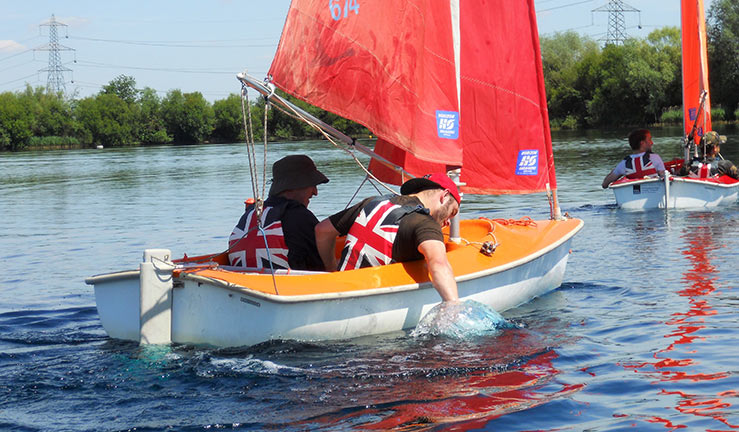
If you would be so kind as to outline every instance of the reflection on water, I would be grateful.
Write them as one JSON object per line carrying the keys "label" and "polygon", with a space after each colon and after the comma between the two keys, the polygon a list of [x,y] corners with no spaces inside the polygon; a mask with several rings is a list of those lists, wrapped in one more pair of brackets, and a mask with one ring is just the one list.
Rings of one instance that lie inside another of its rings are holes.
{"label": "reflection on water", "polygon": [[[471,359],[467,349],[474,345],[443,342],[434,339],[405,352],[399,352],[390,358],[390,362],[398,361],[397,355],[403,360],[398,366],[400,371],[410,372],[392,387],[390,398],[368,399],[373,402],[365,407],[351,407],[338,412],[321,416],[298,424],[307,427],[331,426],[338,429],[348,426],[358,430],[412,430],[445,429],[454,425],[454,430],[469,430],[481,428],[490,421],[505,415],[523,411],[563,398],[569,397],[583,388],[584,384],[564,384],[555,380],[560,372],[554,365],[557,355],[537,334],[526,330],[510,330],[496,338],[488,337],[474,341],[475,355]],[[426,377],[413,376],[424,370]],[[455,352],[462,356],[454,357]]]}
{"label": "reflection on water", "polygon": [[[702,372],[701,361],[697,361],[692,357],[700,357],[701,342],[705,342],[708,337],[700,333],[710,325],[710,320],[719,313],[711,304],[712,297],[716,295],[717,287],[713,284],[719,277],[718,269],[711,263],[712,256],[722,248],[720,236],[723,227],[726,222],[720,212],[689,214],[688,218],[693,220],[682,232],[680,238],[685,242],[681,253],[688,261],[682,280],[685,288],[677,290],[677,294],[688,299],[689,310],[685,312],[674,312],[671,319],[665,322],[668,332],[663,336],[671,341],[667,347],[655,351],[653,362],[633,364],[622,364],[623,368],[631,369],[638,373],[646,374],[661,382],[676,382],[685,381],[696,383],[722,380],[730,377],[732,371],[723,371],[711,373]],[[660,391],[660,395],[672,395],[677,396],[675,409],[683,414],[710,417],[734,429],[739,428],[739,424],[731,424],[726,417],[726,412],[732,409],[731,397],[736,399],[739,395],[736,391],[723,391],[715,395],[695,394],[680,390],[671,390],[672,386],[663,386]],[[655,416],[649,421],[662,424],[671,429],[688,427],[687,425],[674,423],[668,419]],[[718,234],[719,238],[714,239],[714,233]]]}

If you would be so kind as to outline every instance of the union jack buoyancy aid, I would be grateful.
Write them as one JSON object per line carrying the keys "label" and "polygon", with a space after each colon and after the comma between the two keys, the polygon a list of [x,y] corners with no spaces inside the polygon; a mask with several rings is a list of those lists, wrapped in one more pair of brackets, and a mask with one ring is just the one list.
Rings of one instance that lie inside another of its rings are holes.
{"label": "union jack buoyancy aid", "polygon": [[270,260],[274,269],[288,269],[288,249],[284,237],[281,219],[289,202],[283,201],[275,205],[264,207],[261,217],[262,231],[257,226],[256,208],[254,204],[249,205],[229,237],[229,261],[232,266],[255,268],[270,268]]}
{"label": "union jack buoyancy aid", "polygon": [[718,168],[710,163],[699,161],[693,161],[689,169],[688,176],[692,178],[710,178],[718,175]]}
{"label": "union jack buoyancy aid", "polygon": [[384,265],[392,262],[392,254],[393,244],[398,231],[400,220],[406,215],[413,212],[423,210],[422,206],[400,205],[392,203],[387,195],[369,200],[359,213],[348,233],[339,264],[339,270],[349,270],[367,267]]}
{"label": "union jack buoyancy aid", "polygon": [[638,155],[630,155],[625,158],[625,177],[631,179],[637,179],[656,174],[658,174],[650,158],[651,152],[648,151],[640,156]]}

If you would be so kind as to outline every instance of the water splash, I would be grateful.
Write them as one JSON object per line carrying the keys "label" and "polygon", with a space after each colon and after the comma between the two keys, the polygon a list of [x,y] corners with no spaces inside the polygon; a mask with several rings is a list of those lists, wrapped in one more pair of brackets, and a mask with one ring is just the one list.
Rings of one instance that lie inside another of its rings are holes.
{"label": "water splash", "polygon": [[508,322],[494,309],[474,300],[467,300],[462,302],[443,302],[433,307],[420,321],[410,335],[414,337],[419,337],[424,335],[449,337],[455,339],[465,339],[485,335],[491,335],[503,328],[512,328],[516,326]]}

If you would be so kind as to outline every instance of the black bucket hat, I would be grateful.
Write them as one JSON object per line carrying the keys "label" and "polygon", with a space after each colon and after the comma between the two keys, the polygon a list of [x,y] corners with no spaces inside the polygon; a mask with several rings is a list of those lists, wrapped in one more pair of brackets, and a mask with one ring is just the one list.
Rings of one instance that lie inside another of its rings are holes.
{"label": "black bucket hat", "polygon": [[275,196],[287,190],[304,188],[329,182],[329,179],[317,169],[313,161],[307,155],[291,155],[282,158],[274,163],[272,167],[272,182],[268,196]]}

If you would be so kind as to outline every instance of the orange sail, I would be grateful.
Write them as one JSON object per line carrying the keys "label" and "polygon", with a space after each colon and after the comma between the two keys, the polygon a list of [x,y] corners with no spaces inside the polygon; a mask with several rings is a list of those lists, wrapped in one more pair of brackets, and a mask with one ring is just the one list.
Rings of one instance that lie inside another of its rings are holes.
{"label": "orange sail", "polygon": [[[281,89],[312,104],[365,125],[379,138],[374,150],[415,175],[460,167],[464,192],[488,194],[531,193],[556,188],[556,184],[537,28],[533,0],[514,1],[504,0],[293,0],[278,50],[270,71],[274,82]],[[393,172],[372,162],[370,169],[383,180],[398,183],[402,180]]]}
{"label": "orange sail", "polygon": [[703,0],[681,0],[682,59],[683,99],[684,123],[685,134],[689,135],[696,124],[695,141],[706,132],[711,131],[710,96],[707,95],[704,103],[701,108],[701,94],[709,91],[706,31],[706,27]]}

